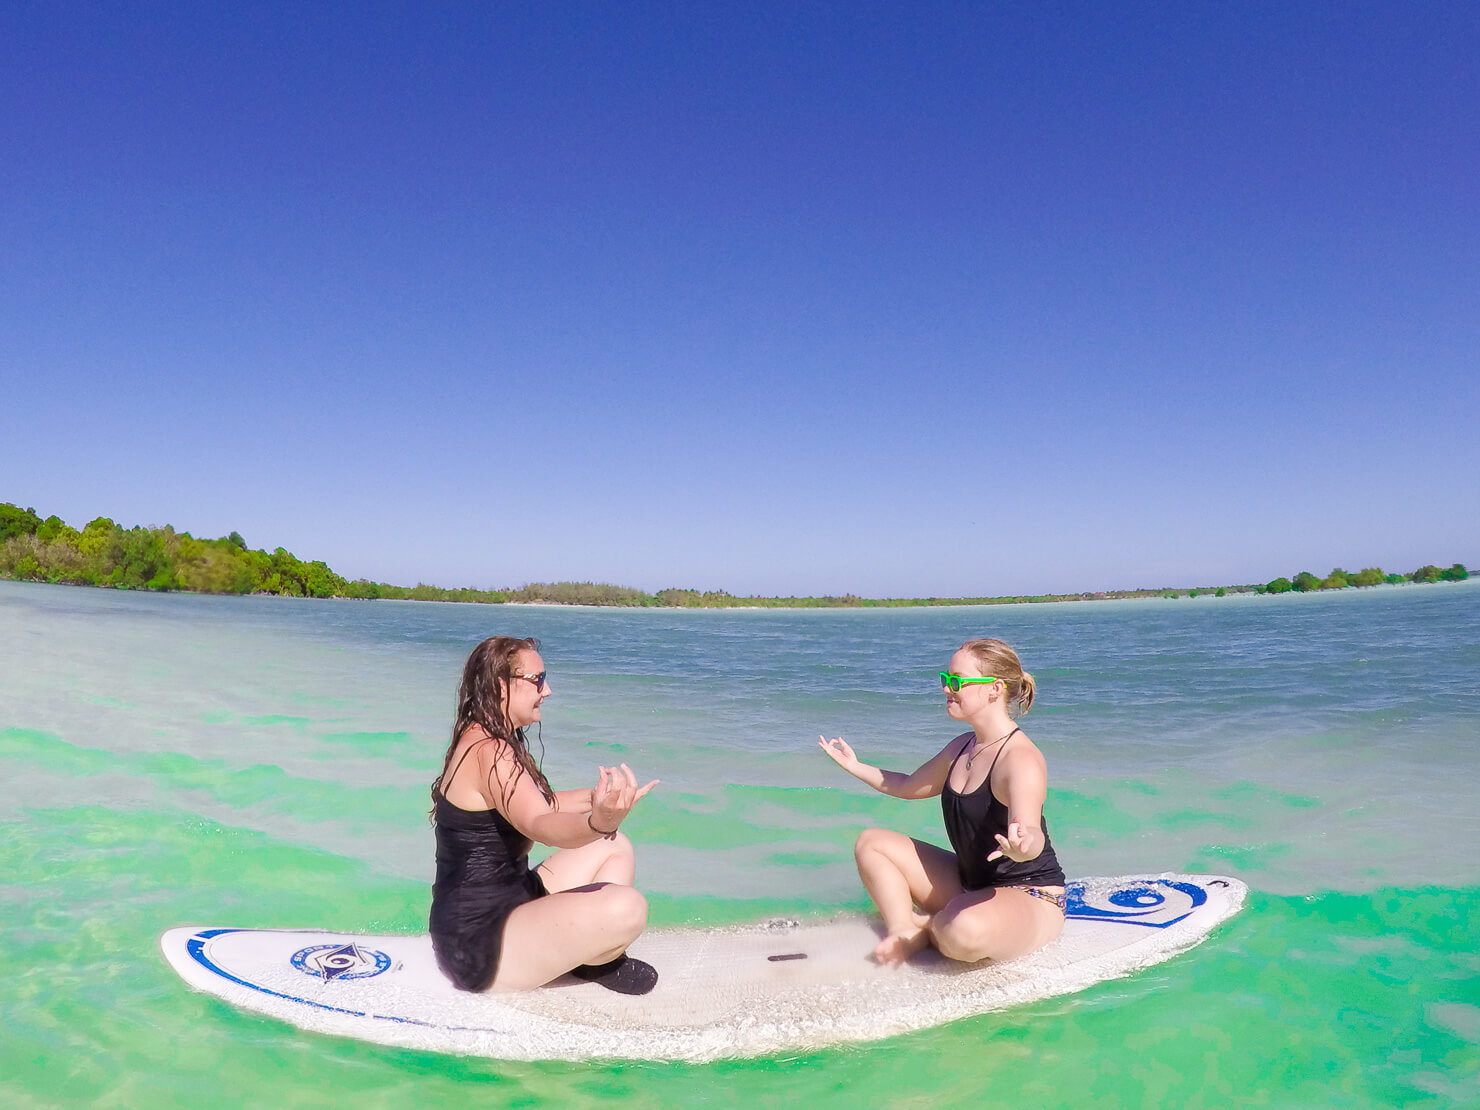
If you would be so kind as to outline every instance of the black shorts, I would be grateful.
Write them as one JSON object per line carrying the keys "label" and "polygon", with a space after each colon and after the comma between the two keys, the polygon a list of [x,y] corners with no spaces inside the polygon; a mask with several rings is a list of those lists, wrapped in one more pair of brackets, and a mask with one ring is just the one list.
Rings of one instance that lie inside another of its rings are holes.
{"label": "black shorts", "polygon": [[466,991],[485,991],[492,985],[499,966],[504,928],[508,918],[515,909],[548,893],[537,870],[529,869],[520,880],[507,885],[458,891],[439,896],[434,892],[430,929],[431,938],[438,965],[456,987]]}

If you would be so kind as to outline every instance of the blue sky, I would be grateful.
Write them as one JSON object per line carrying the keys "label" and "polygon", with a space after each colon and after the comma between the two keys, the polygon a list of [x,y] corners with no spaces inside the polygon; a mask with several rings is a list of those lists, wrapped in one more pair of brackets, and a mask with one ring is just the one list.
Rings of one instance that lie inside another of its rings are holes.
{"label": "blue sky", "polygon": [[667,3],[235,5],[32,3],[0,9],[0,497],[82,524],[96,515],[285,547],[355,578],[486,587],[560,578],[778,594],[971,595],[1263,581],[1296,571],[1480,561],[1480,127],[1480,10],[1468,4]]}

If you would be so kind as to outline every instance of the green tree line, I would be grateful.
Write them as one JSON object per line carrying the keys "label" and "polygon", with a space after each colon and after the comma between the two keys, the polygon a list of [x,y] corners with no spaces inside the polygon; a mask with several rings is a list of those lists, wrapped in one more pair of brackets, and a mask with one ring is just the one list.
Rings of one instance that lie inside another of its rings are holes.
{"label": "green tree line", "polygon": [[1469,575],[1465,566],[1457,562],[1445,570],[1431,564],[1423,566],[1408,574],[1388,573],[1377,567],[1370,567],[1351,574],[1341,568],[1334,568],[1324,579],[1308,571],[1301,571],[1292,578],[1279,577],[1265,585],[1262,592],[1272,593],[1297,592],[1372,586],[1386,583],[1393,584],[1405,582],[1424,583],[1466,580]]}
{"label": "green tree line", "polygon": [[348,582],[321,561],[303,561],[281,547],[272,552],[251,549],[237,532],[218,539],[199,539],[171,528],[123,527],[106,517],[95,518],[78,531],[54,515],[43,519],[32,510],[0,502],[0,575],[15,579],[130,589],[167,590],[230,594],[259,593],[308,597],[369,597],[374,583]]}
{"label": "green tree line", "polygon": [[393,599],[496,604],[511,602],[632,607],[724,608],[816,608],[974,605],[1128,598],[1197,596],[1201,593],[1277,593],[1368,586],[1382,583],[1454,581],[1468,578],[1466,567],[1457,563],[1446,569],[1428,564],[1409,574],[1388,574],[1375,566],[1350,575],[1338,567],[1323,579],[1305,571],[1264,584],[1172,589],[1147,589],[1039,595],[892,598],[872,599],[853,595],[784,597],[738,596],[724,591],[671,588],[649,593],[628,587],[589,582],[531,583],[515,589],[446,588],[423,584],[409,587],[341,577],[322,561],[302,561],[281,546],[270,552],[251,549],[237,531],[217,539],[199,539],[169,526],[124,528],[105,516],[94,519],[79,531],[53,515],[43,519],[32,509],[0,502],[0,578],[117,588],[228,594],[253,593],[322,598]]}

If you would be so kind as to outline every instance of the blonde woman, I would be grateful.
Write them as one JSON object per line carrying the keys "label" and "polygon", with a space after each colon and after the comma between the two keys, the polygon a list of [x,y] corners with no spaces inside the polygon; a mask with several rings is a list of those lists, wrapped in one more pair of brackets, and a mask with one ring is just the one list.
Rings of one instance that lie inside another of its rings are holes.
{"label": "blonde woman", "polygon": [[960,646],[940,676],[948,716],[970,726],[911,774],[884,770],[861,761],[842,737],[820,738],[820,746],[840,767],[881,793],[911,801],[939,796],[951,851],[886,829],[866,828],[855,843],[855,858],[864,886],[882,916],[887,933],[873,953],[880,963],[898,964],[929,944],[954,961],[1007,960],[1039,949],[1060,935],[1064,921],[1064,873],[1053,850],[1043,812],[1047,782],[1045,757],[1017,724],[1011,708],[1025,714],[1034,700],[1034,681],[1007,643],[994,639],[973,639]]}

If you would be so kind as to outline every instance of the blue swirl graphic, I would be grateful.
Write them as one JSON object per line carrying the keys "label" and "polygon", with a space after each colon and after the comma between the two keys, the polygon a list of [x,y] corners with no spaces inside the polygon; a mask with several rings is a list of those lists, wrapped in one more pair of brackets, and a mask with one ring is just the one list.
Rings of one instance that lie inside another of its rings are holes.
{"label": "blue swirl graphic", "polygon": [[306,974],[326,981],[370,978],[385,972],[391,965],[390,957],[380,951],[363,947],[352,943],[316,945],[299,950],[291,958],[292,966]]}
{"label": "blue swirl graphic", "polygon": [[1154,928],[1166,928],[1184,919],[1208,900],[1207,892],[1197,884],[1165,879],[1139,879],[1117,888],[1089,893],[1083,882],[1070,883],[1066,889],[1067,900],[1066,915],[1071,918],[1128,924]]}

